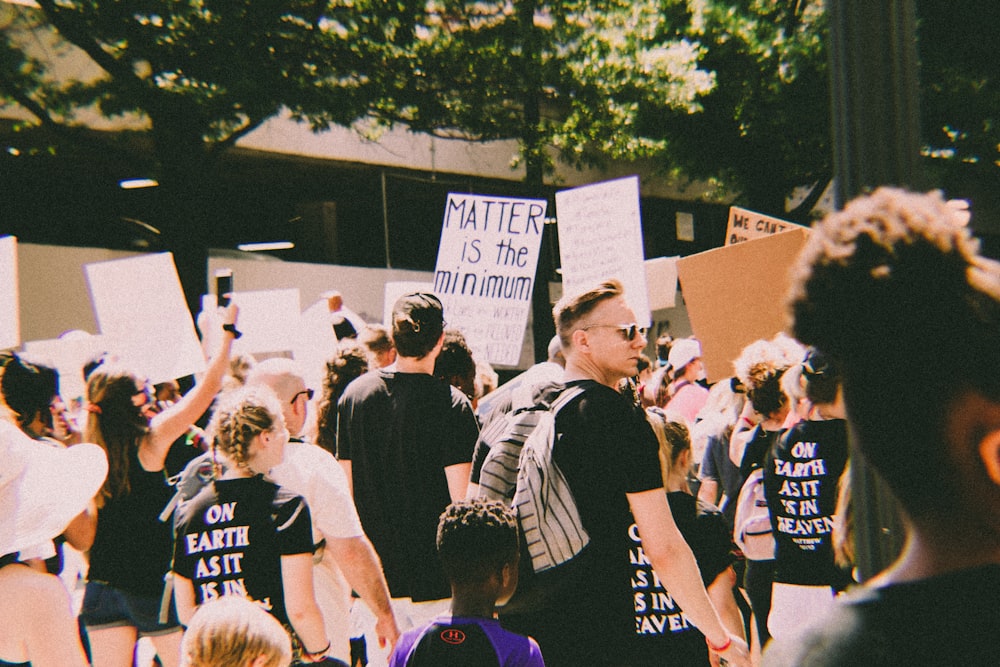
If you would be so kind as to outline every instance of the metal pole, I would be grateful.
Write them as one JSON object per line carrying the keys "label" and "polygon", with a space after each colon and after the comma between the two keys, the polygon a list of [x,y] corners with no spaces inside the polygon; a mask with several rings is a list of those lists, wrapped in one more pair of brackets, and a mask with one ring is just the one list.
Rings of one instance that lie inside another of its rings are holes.
{"label": "metal pole", "polygon": [[387,180],[385,170],[380,170],[381,180],[382,210],[383,216],[383,225],[386,269],[392,269],[391,258],[390,242],[389,235],[389,224],[387,206]]}
{"label": "metal pole", "polygon": [[[831,100],[837,207],[857,195],[881,185],[896,185],[922,190],[919,163],[919,108],[915,10],[913,0],[831,0],[828,4],[830,23],[830,43]],[[856,564],[863,582],[887,567],[901,551],[904,535],[897,502],[886,485],[866,463],[852,441],[851,464],[852,497],[855,525]]]}

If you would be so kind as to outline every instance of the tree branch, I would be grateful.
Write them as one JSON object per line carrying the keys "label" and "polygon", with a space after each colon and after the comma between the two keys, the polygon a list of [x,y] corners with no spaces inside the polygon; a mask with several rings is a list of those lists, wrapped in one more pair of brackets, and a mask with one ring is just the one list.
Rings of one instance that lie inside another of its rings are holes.
{"label": "tree branch", "polygon": [[141,81],[136,75],[131,66],[116,59],[102,48],[87,32],[74,22],[66,18],[64,10],[59,8],[53,0],[36,0],[38,4],[50,22],[60,34],[64,38],[82,50],[97,64],[116,80],[123,82],[132,82],[137,89],[141,88]]}

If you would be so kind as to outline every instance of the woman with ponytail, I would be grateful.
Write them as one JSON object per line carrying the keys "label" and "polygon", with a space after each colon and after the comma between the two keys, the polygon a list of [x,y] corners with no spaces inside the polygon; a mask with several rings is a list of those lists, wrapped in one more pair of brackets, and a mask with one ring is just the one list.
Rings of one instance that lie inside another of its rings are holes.
{"label": "woman with ponytail", "polygon": [[105,361],[90,373],[87,386],[87,421],[83,438],[104,448],[109,464],[108,478],[96,498],[98,510],[96,534],[90,554],[88,581],[81,613],[90,640],[94,667],[131,667],[137,638],[149,636],[164,667],[175,667],[179,664],[182,630],[170,605],[165,605],[165,578],[170,568],[173,540],[170,524],[159,521],[159,515],[174,494],[163,469],[170,446],[212,405],[228,366],[232,341],[239,335],[235,326],[238,309],[232,305],[221,311],[223,333],[218,337],[219,347],[201,380],[178,402],[155,415],[152,389],[146,379],[130,369]]}

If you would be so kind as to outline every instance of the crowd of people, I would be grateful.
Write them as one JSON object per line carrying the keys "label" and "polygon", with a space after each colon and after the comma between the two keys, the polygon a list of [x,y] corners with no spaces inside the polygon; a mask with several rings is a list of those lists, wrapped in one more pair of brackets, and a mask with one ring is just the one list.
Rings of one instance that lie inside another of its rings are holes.
{"label": "crowd of people", "polygon": [[[881,188],[816,224],[794,270],[789,332],[749,343],[732,363],[732,376],[707,382],[701,342],[692,337],[649,339],[613,278],[562,298],[552,309],[556,331],[546,359],[504,385],[445,319],[445,306],[431,293],[412,293],[397,300],[385,325],[364,323],[335,291],[327,294],[338,344],[330,353],[322,388],[308,387],[298,362],[281,356],[258,360],[231,354],[240,319],[233,304],[198,320],[216,346],[199,378],[156,385],[115,360],[113,349],[85,367],[86,398],[78,415],[60,397],[58,372],[41,362],[8,352],[0,377],[0,665],[132,667],[146,646],[159,667],[284,667],[307,664],[413,667],[428,665],[576,666],[717,665],[993,665],[992,639],[1000,629],[1000,377],[1000,265],[982,257],[967,227],[940,195]],[[528,504],[495,499],[487,476],[522,412],[551,409],[552,438],[544,451],[559,478],[546,502],[566,504],[581,539],[564,559],[539,567],[526,532]],[[871,581],[860,582],[853,566],[851,452],[878,471],[898,500],[908,537],[900,559]]]}

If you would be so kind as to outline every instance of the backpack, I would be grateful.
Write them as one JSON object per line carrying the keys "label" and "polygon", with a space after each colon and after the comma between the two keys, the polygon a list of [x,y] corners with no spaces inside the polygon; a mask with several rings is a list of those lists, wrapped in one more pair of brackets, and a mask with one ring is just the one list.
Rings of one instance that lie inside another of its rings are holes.
{"label": "backpack", "polygon": [[189,461],[181,472],[167,479],[169,485],[175,487],[175,493],[158,517],[161,522],[168,522],[179,504],[194,497],[206,486],[216,478],[216,470],[219,469],[220,475],[224,470],[224,462],[216,460],[211,452],[206,452]]}
{"label": "backpack", "polygon": [[556,438],[555,418],[559,410],[583,392],[583,387],[573,386],[568,388],[554,387],[537,398],[536,402],[528,407],[518,407],[516,397],[514,409],[485,437],[493,439],[480,471],[480,498],[500,501],[512,507],[517,515],[519,527],[534,573],[541,573],[569,561],[582,551],[590,539],[583,526],[571,491],[563,475],[551,457]]}
{"label": "backpack", "polygon": [[737,503],[734,524],[734,540],[748,560],[760,561],[774,559],[776,544],[772,528],[771,517],[764,493],[763,469],[758,467],[751,472],[741,488]]}

